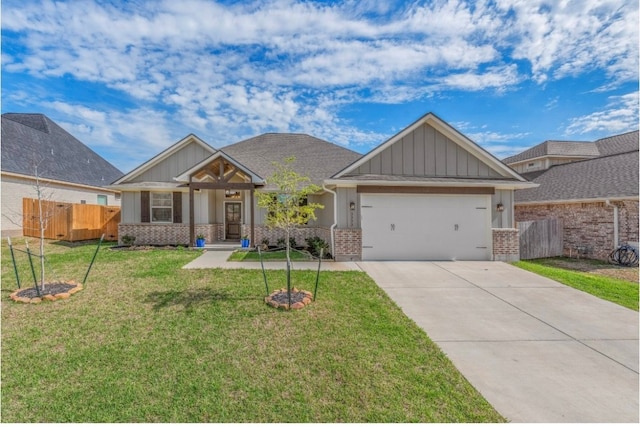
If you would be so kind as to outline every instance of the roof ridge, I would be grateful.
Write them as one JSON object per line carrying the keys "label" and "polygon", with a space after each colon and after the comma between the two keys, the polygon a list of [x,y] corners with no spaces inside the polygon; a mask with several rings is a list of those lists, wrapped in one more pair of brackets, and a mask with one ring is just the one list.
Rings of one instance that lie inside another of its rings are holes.
{"label": "roof ridge", "polygon": [[627,151],[618,153],[614,153],[595,157],[584,159],[576,160],[571,162],[553,165],[550,166],[546,171],[550,170],[553,168],[578,164],[586,162],[594,161],[608,158],[637,152],[640,151],[637,149],[635,150]]}
{"label": "roof ridge", "polygon": [[607,139],[618,137],[629,134],[639,132],[639,128],[635,130],[629,131],[614,135],[606,136],[607,137],[600,138],[594,141],[595,142],[601,141]]}

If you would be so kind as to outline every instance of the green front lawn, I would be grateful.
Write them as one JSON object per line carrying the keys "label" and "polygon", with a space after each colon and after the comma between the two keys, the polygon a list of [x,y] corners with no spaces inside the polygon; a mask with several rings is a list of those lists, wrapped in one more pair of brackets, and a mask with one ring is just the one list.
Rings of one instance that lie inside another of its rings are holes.
{"label": "green front lawn", "polygon": [[549,265],[552,261],[544,259],[535,260],[521,261],[513,263],[516,266],[549,278],[564,284],[591,294],[598,297],[637,311],[639,308],[639,290],[638,283],[578,271],[574,271]]}
{"label": "green front lawn", "polygon": [[[366,422],[504,422],[503,418],[481,397],[423,331],[410,321],[371,279],[361,272],[322,272],[316,301],[302,310],[287,312],[273,309],[264,303],[264,287],[261,271],[235,270],[181,270],[183,266],[201,253],[193,250],[101,251],[84,290],[66,300],[29,305],[15,303],[7,297],[16,286],[5,241],[2,247],[2,422]],[[69,247],[49,244],[48,260],[52,279],[82,279],[95,248],[94,244]],[[293,271],[293,285],[312,290],[314,272]],[[285,286],[283,271],[266,271],[273,288]],[[20,255],[21,276],[27,279],[28,268],[24,256]]]}

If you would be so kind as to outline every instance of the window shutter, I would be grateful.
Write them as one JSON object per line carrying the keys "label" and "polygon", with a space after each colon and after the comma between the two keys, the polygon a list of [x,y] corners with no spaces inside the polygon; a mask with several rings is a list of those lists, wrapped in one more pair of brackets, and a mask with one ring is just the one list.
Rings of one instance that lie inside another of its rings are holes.
{"label": "window shutter", "polygon": [[173,223],[182,223],[182,193],[180,192],[173,192]]}
{"label": "window shutter", "polygon": [[141,191],[141,222],[144,223],[149,223],[150,221],[150,195],[149,191]]}

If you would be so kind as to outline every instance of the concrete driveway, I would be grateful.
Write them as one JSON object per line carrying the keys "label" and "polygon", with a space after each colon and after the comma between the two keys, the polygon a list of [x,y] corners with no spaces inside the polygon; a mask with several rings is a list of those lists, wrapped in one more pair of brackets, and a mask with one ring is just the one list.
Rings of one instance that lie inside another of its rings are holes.
{"label": "concrete driveway", "polygon": [[358,262],[359,266],[435,341],[476,389],[504,416],[512,422],[639,422],[639,318],[638,313],[504,263],[496,262]]}

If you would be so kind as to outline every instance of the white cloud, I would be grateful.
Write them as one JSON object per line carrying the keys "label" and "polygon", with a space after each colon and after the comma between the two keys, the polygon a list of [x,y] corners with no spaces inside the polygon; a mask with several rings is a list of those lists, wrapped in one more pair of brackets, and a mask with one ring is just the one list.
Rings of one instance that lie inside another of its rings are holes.
{"label": "white cloud", "polygon": [[571,119],[565,131],[565,135],[569,135],[584,134],[592,132],[601,132],[613,134],[638,129],[639,105],[639,95],[637,91],[621,96],[613,96],[609,98],[610,102],[603,110]]}
{"label": "white cloud", "polygon": [[514,18],[509,21],[505,31],[507,38],[515,40],[513,47],[513,58],[530,61],[534,79],[539,82],[543,82],[550,78],[558,79],[596,70],[604,70],[614,82],[624,82],[638,79],[638,3],[613,0],[570,0],[551,2],[540,0],[498,0],[497,4],[503,10],[513,10]]}
{"label": "white cloud", "polygon": [[[596,70],[608,74],[611,86],[638,78],[638,5],[612,0],[568,0],[548,3],[542,0],[439,0],[423,4],[372,0],[335,3],[271,0],[227,4],[204,0],[113,2],[59,2],[44,0],[3,4],[2,30],[10,33],[9,43],[23,46],[20,52],[2,53],[3,67],[7,73],[26,73],[39,77],[64,77],[106,86],[133,104],[120,113],[98,102],[48,104],[68,116],[68,124],[87,122],[76,130],[97,144],[113,147],[135,139],[148,150],[175,140],[176,123],[210,136],[212,145],[222,145],[266,131],[304,132],[347,145],[376,144],[383,140],[383,135],[360,130],[341,118],[341,107],[350,102],[399,103],[426,99],[446,90],[504,92],[531,78],[540,83]],[[500,135],[477,133],[477,137],[488,142],[500,142]]]}
{"label": "white cloud", "polygon": [[[132,169],[164,149],[185,135],[173,135],[166,113],[145,109],[140,109],[125,111],[103,111],[63,102],[57,101],[42,104],[55,113],[55,121],[78,139],[111,161],[117,158],[122,160],[114,165],[125,172]],[[126,152],[126,156],[121,155]]]}

